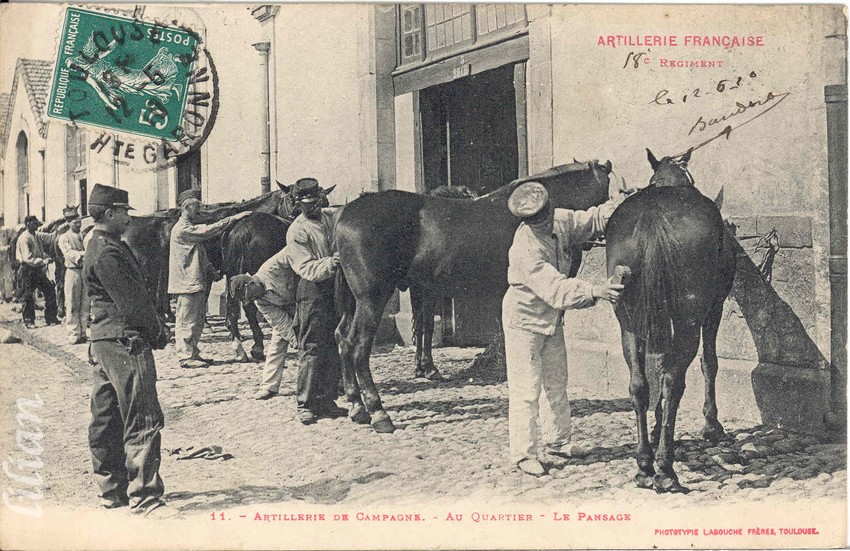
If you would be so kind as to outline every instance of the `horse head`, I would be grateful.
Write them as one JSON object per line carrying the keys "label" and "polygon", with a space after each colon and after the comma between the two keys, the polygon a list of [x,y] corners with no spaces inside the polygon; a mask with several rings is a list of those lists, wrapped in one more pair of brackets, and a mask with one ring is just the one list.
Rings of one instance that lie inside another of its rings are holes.
{"label": "horse head", "polygon": [[[295,219],[301,212],[300,208],[292,192],[294,187],[285,185],[277,181],[279,191],[275,192],[279,194],[280,199],[275,214],[280,217],[291,221]],[[322,207],[328,207],[329,203],[327,196],[335,189],[336,185],[322,190]]]}
{"label": "horse head", "polygon": [[688,169],[687,165],[693,149],[690,149],[678,159],[673,157],[663,157],[660,161],[656,159],[652,152],[647,148],[647,158],[654,172],[649,182],[649,186],[663,187],[668,186],[695,186],[694,180]]}

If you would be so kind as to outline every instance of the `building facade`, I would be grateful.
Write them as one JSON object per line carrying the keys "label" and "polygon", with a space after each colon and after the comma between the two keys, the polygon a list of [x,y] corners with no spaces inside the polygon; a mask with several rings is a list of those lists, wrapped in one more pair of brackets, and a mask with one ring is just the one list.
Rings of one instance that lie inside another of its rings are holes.
{"label": "building facade", "polygon": [[[466,185],[483,194],[517,177],[578,159],[612,160],[617,177],[641,188],[651,176],[646,147],[660,156],[680,154],[696,146],[690,165],[700,191],[711,198],[722,197],[722,215],[733,224],[740,245],[738,278],[725,310],[718,346],[722,364],[718,387],[720,404],[730,415],[755,416],[784,425],[822,427],[824,416],[843,404],[830,401],[832,391],[843,395],[846,360],[829,361],[832,351],[844,349],[831,326],[840,315],[830,305],[846,286],[841,264],[846,261],[846,220],[834,213],[846,207],[846,171],[836,179],[836,132],[830,137],[828,111],[846,107],[846,21],[838,8],[779,6],[753,10],[749,7],[517,5],[413,4],[406,5],[264,6],[252,11],[262,26],[261,64],[268,73],[269,176],[287,181],[309,174],[337,187],[332,199],[341,205],[364,192],[393,188],[424,193],[440,185]],[[572,382],[619,396],[628,388],[628,371],[622,358],[617,324],[611,308],[601,307],[567,315]],[[441,326],[444,339],[459,344],[484,344],[496,332],[499,296],[487,301],[452,300],[446,302]],[[580,276],[594,281],[604,279],[604,253],[598,248],[587,255]],[[648,20],[679,42],[674,45],[640,43]],[[395,319],[402,337],[410,335],[409,304],[403,296]],[[699,369],[691,369],[689,399],[702,400]],[[683,29],[711,29],[710,36],[683,33]],[[792,34],[780,21],[796,21]]]}

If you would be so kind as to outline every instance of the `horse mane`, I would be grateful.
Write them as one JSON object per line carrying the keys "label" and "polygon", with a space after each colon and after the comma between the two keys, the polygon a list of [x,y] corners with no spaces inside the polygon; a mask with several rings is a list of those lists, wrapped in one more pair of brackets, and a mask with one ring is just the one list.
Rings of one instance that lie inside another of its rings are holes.
{"label": "horse mane", "polygon": [[519,185],[526,182],[533,181],[544,183],[562,178],[573,173],[587,171],[598,161],[594,160],[587,162],[575,162],[563,165],[558,165],[544,171],[516,179],[485,195],[479,197],[474,200],[491,200],[503,198],[507,198]]}
{"label": "horse mane", "polygon": [[479,196],[475,192],[466,186],[440,186],[430,191],[429,194],[434,197],[438,197],[454,199],[473,199]]}
{"label": "horse mane", "polygon": [[[207,205],[203,210],[205,214],[215,217],[220,215],[223,212],[229,212],[234,209],[236,209],[234,213],[251,210],[255,210],[262,203],[276,193],[282,193],[277,190],[268,192],[256,197],[237,202],[226,202]],[[225,217],[230,214],[224,214]]]}

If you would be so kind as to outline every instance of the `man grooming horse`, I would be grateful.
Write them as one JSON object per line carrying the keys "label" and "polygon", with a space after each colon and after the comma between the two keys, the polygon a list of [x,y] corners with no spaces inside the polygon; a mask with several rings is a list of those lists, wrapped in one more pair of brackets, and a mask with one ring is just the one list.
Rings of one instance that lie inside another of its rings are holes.
{"label": "man grooming horse", "polygon": [[334,276],[339,268],[339,254],[332,251],[334,219],[332,214],[322,210],[322,201],[326,194],[320,187],[318,181],[312,178],[302,178],[295,183],[294,194],[302,212],[294,221],[288,230],[286,251],[293,270],[300,278],[296,292],[296,330],[301,357],[297,383],[297,403],[299,420],[306,425],[315,423],[318,417],[330,417],[345,416],[346,410],[337,407],[335,400],[338,395],[340,376],[340,364],[334,332],[339,320],[334,306]]}
{"label": "man grooming horse", "polygon": [[509,254],[508,281],[510,286],[503,299],[503,318],[509,398],[509,432],[511,461],[529,475],[540,476],[547,472],[537,457],[537,427],[540,391],[544,390],[553,413],[554,439],[548,446],[550,453],[565,457],[581,457],[590,453],[585,448],[571,443],[571,414],[567,391],[567,360],[563,329],[564,310],[591,307],[600,299],[616,304],[623,286],[609,281],[597,285],[567,276],[570,268],[570,248],[601,236],[610,217],[620,200],[614,199],[585,211],[575,211],[552,208],[547,190],[541,183],[531,181],[519,185],[508,198],[508,210],[523,221],[516,230]]}
{"label": "man grooming horse", "polygon": [[181,216],[172,228],[170,238],[168,293],[177,295],[176,336],[176,344],[181,367],[188,368],[206,367],[210,362],[200,356],[198,345],[203,329],[205,314],[209,266],[203,241],[220,235],[237,221],[251,214],[250,212],[240,212],[212,224],[198,224],[198,214],[202,206],[200,199],[200,190],[190,189],[179,194],[177,198],[178,205],[181,209]]}

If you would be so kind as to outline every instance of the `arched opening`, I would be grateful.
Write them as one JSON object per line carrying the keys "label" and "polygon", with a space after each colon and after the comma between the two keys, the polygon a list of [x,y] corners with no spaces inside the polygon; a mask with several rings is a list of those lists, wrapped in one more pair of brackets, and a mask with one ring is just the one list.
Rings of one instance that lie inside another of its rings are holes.
{"label": "arched opening", "polygon": [[16,143],[16,156],[18,201],[18,223],[23,222],[24,218],[29,214],[30,210],[29,185],[29,176],[28,139],[24,131],[20,131]]}

